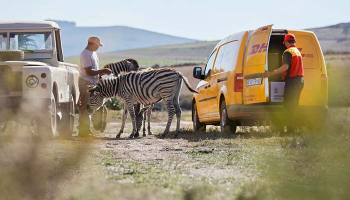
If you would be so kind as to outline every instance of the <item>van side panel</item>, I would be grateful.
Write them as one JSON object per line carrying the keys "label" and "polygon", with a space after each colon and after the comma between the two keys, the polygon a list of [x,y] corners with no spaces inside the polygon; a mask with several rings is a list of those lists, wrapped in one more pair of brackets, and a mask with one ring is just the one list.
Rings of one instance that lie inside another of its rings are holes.
{"label": "van side panel", "polygon": [[297,41],[296,46],[300,51],[302,55],[303,64],[304,68],[304,88],[301,94],[300,101],[300,106],[323,106],[327,105],[328,97],[328,82],[326,74],[326,68],[321,48],[316,37],[312,32],[300,31],[288,31],[295,35]]}
{"label": "van side panel", "polygon": [[241,40],[242,41],[240,45],[238,54],[237,55],[237,61],[236,66],[234,70],[229,72],[227,84],[227,93],[225,96],[226,103],[227,105],[236,104],[242,104],[243,102],[243,92],[235,92],[234,89],[235,85],[234,84],[234,80],[235,74],[239,74],[243,73],[243,63],[245,47],[247,41],[248,35],[248,31],[246,31],[243,36]]}
{"label": "van side panel", "polygon": [[210,87],[207,88],[207,95],[210,100],[208,100],[208,117],[212,122],[216,122],[220,121],[220,105],[223,95],[227,105],[227,93],[233,93],[234,85],[229,80],[231,75],[235,70],[237,64],[240,47],[245,34],[245,32],[241,32],[233,35],[229,36],[225,43],[218,43],[221,44],[217,46],[217,51],[218,51],[214,66],[211,75],[209,83]]}

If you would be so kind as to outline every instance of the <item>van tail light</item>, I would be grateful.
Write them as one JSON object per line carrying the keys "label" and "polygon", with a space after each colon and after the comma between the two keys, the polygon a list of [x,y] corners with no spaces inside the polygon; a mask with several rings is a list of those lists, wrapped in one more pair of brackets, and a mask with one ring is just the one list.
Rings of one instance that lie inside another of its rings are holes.
{"label": "van tail light", "polygon": [[327,81],[328,77],[327,74],[321,74],[321,81]]}
{"label": "van tail light", "polygon": [[243,74],[235,74],[234,81],[234,91],[237,92],[243,92]]}

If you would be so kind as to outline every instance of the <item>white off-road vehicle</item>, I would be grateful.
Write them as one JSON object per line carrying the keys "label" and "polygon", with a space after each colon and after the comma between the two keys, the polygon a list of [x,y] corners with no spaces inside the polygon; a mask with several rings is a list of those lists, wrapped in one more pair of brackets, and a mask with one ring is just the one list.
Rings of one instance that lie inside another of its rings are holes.
{"label": "white off-road vehicle", "polygon": [[37,124],[39,134],[51,137],[62,136],[71,136],[73,131],[75,106],[79,98],[78,79],[79,72],[76,65],[65,63],[62,49],[60,33],[60,27],[54,22],[45,21],[43,22],[35,22],[21,21],[19,22],[0,22],[0,122],[12,120],[24,124],[32,125]]}

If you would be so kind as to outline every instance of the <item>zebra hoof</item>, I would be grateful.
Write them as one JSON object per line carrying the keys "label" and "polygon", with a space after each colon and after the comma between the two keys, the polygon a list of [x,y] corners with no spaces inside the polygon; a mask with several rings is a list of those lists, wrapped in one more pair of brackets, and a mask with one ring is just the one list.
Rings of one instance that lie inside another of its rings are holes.
{"label": "zebra hoof", "polygon": [[166,134],[161,134],[160,138],[163,139],[165,138]]}
{"label": "zebra hoof", "polygon": [[139,137],[139,132],[136,132],[134,135],[135,139],[137,137]]}
{"label": "zebra hoof", "polygon": [[143,133],[143,137],[146,137],[146,135],[147,134]]}
{"label": "zebra hoof", "polygon": [[120,138],[120,134],[118,134],[117,133],[116,138]]}
{"label": "zebra hoof", "polygon": [[173,137],[174,138],[178,138],[178,134],[174,134]]}
{"label": "zebra hoof", "polygon": [[148,135],[152,135],[154,134],[150,131],[149,130]]}
{"label": "zebra hoof", "polygon": [[129,137],[129,138],[133,138],[134,136],[132,133]]}

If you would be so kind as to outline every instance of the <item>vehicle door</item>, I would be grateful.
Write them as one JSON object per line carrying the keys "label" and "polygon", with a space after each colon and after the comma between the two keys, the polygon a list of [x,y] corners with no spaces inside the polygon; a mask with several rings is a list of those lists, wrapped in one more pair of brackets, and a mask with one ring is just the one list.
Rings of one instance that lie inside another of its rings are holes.
{"label": "vehicle door", "polygon": [[215,58],[214,64],[209,83],[207,87],[207,98],[208,116],[211,121],[219,120],[220,119],[219,106],[219,93],[220,87],[218,83],[218,78],[222,72],[223,69],[222,69],[221,65],[226,46],[226,43],[218,47],[216,59]]}
{"label": "vehicle door", "polygon": [[294,34],[297,40],[297,47],[301,53],[304,69],[304,79],[305,83],[301,94],[300,101],[300,105],[315,106],[322,106],[327,105],[327,78],[326,71],[322,69],[324,69],[324,62],[322,56],[321,50],[315,36],[312,34],[297,31],[297,32],[290,31],[292,32],[288,32]]}
{"label": "vehicle door", "polygon": [[273,25],[269,25],[257,29],[253,31],[247,43],[244,62],[243,69],[244,80],[243,93],[243,100],[244,104],[250,104],[268,102],[269,100],[269,87],[268,78],[261,78],[262,73],[268,70],[267,56],[269,43],[270,38]]}
{"label": "vehicle door", "polygon": [[217,52],[218,51],[214,50],[209,59],[204,69],[204,74],[203,72],[204,78],[204,79],[200,81],[197,88],[198,92],[197,97],[198,101],[197,110],[199,119],[202,121],[206,119],[208,119],[208,87],[210,82],[211,76],[210,76],[217,53]]}

